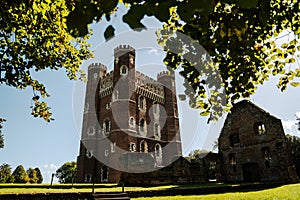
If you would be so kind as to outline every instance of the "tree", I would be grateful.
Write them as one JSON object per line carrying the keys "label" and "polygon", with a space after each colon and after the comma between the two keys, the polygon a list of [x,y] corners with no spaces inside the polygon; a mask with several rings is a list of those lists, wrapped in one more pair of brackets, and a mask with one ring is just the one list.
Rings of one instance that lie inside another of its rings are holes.
{"label": "tree", "polygon": [[14,183],[27,183],[29,180],[29,178],[23,166],[22,165],[18,165],[20,166],[17,166],[15,170],[14,170],[12,174],[14,178]]}
{"label": "tree", "polygon": [[300,178],[300,138],[296,136],[287,135],[287,139],[290,149],[291,149],[292,157],[295,166],[296,168],[297,174]]}
{"label": "tree", "polygon": [[27,171],[28,176],[30,184],[31,183],[38,183],[37,171],[35,169],[31,168],[30,167]]}
{"label": "tree", "polygon": [[57,169],[55,176],[58,178],[60,183],[73,183],[77,168],[76,167],[76,162],[72,161],[73,162],[68,162],[64,163],[61,167]]}
{"label": "tree", "polygon": [[[300,17],[300,2],[293,0],[255,0],[251,1],[239,0],[206,0],[202,1],[196,0],[160,0],[156,1],[124,0],[119,2],[125,4],[129,10],[123,17],[123,22],[127,24],[133,29],[145,28],[141,21],[145,16],[152,16],[161,21],[163,25],[161,30],[157,32],[158,38],[158,43],[162,45],[166,53],[164,61],[171,71],[181,66],[181,74],[186,80],[187,89],[184,94],[189,97],[191,106],[202,110],[201,115],[205,116],[210,115],[210,120],[215,119],[232,104],[241,98],[248,98],[255,93],[257,86],[268,80],[270,76],[279,76],[277,87],[283,92],[289,86],[300,86],[296,79],[300,77],[300,67],[290,67],[300,54],[300,47],[299,43],[300,29],[299,21]],[[94,20],[100,20],[105,17],[108,22],[118,8],[118,0],[75,1],[75,8],[67,17],[68,26],[72,34],[81,36],[87,34],[87,25]],[[113,37],[115,29],[112,25],[108,25],[104,34],[106,38]],[[282,44],[277,43],[279,34],[288,36],[288,40]],[[226,98],[219,97],[224,93]],[[187,36],[188,40],[179,34]],[[200,49],[199,44],[206,50]]]}
{"label": "tree", "polygon": [[5,163],[1,165],[0,168],[0,183],[13,183],[14,181],[13,174],[12,176],[11,166],[8,164]]}
{"label": "tree", "polygon": [[6,121],[5,119],[0,118],[0,148],[3,148],[4,146],[4,137],[2,133],[2,127],[3,129],[2,123]]}
{"label": "tree", "polygon": [[189,155],[185,157],[186,159],[190,161],[194,159],[199,155],[202,154],[206,154],[210,152],[207,150],[205,150],[201,149],[203,150],[197,149],[195,150],[194,150],[188,154]]}
{"label": "tree", "polygon": [[81,38],[74,38],[68,32],[65,18],[74,7],[72,1],[59,0],[55,1],[45,0],[11,0],[13,1],[0,0],[1,6],[0,29],[0,85],[5,84],[12,87],[20,89],[24,89],[28,87],[32,88],[33,92],[33,98],[32,115],[35,117],[40,117],[48,122],[52,120],[50,109],[45,102],[40,100],[40,96],[44,98],[50,95],[46,90],[45,86],[39,81],[34,79],[32,75],[45,70],[55,70],[64,69],[71,80],[83,79],[84,75],[80,69],[83,60],[90,58],[93,55],[89,49],[89,44],[85,41],[89,38],[89,34]]}
{"label": "tree", "polygon": [[41,172],[39,168],[37,167],[35,168],[37,179],[37,183],[42,183],[43,181],[43,177]]}

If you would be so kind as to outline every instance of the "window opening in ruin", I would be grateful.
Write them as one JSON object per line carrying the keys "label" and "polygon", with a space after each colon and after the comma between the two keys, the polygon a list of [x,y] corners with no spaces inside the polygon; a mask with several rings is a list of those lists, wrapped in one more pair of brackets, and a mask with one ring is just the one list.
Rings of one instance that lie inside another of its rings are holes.
{"label": "window opening in ruin", "polygon": [[265,126],[263,122],[259,122],[255,124],[256,134],[261,135],[265,134],[266,131]]}
{"label": "window opening in ruin", "polygon": [[229,162],[232,166],[233,171],[236,172],[236,163],[237,165],[236,160],[236,155],[232,153],[233,154],[229,154]]}
{"label": "window opening in ruin", "polygon": [[230,143],[230,145],[232,148],[235,144],[240,143],[239,139],[239,135],[236,133],[229,136]]}
{"label": "window opening in ruin", "polygon": [[160,136],[160,129],[159,131],[160,128],[158,123],[155,123],[154,126],[154,132],[155,136],[159,138]]}
{"label": "window opening in ruin", "polygon": [[268,147],[263,147],[262,150],[262,155],[265,162],[265,166],[266,168],[270,168],[271,155],[270,154],[270,148]]}

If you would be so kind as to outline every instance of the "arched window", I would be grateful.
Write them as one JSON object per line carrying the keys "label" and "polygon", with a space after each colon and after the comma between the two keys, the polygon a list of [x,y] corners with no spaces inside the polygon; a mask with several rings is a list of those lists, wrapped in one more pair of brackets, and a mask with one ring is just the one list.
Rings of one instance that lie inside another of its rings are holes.
{"label": "arched window", "polygon": [[160,127],[158,123],[154,123],[154,127],[152,128],[154,128],[154,132],[155,138],[160,138]]}
{"label": "arched window", "polygon": [[146,100],[144,96],[140,96],[138,100],[138,103],[139,109],[144,110],[146,110]]}
{"label": "arched window", "polygon": [[162,149],[160,144],[156,144],[155,149],[155,157],[162,157]]}
{"label": "arched window", "polygon": [[129,146],[130,153],[131,152],[135,152],[136,150],[136,144],[132,142],[131,142]]}
{"label": "arched window", "polygon": [[255,131],[257,135],[261,135],[265,134],[266,130],[265,126],[263,122],[258,122],[254,124],[255,128]]}
{"label": "arched window", "polygon": [[233,171],[236,172],[236,166],[237,164],[236,159],[236,155],[234,153],[230,153],[232,154],[229,154],[229,163],[231,164],[232,168]]}
{"label": "arched window", "polygon": [[114,90],[112,96],[112,100],[113,102],[118,100],[119,96],[119,91],[118,90]]}
{"label": "arched window", "polygon": [[89,151],[90,150],[86,150],[86,157],[88,158],[92,158],[93,154],[93,150]]}
{"label": "arched window", "polygon": [[111,127],[111,123],[109,119],[105,119],[103,123],[103,131],[105,135],[108,135],[110,133]]}
{"label": "arched window", "polygon": [[128,67],[126,65],[122,65],[120,68],[120,75],[127,75],[128,73]]}
{"label": "arched window", "polygon": [[140,144],[140,152],[147,153],[148,151],[148,146],[146,141],[144,140],[142,140]]}
{"label": "arched window", "polygon": [[160,105],[158,103],[154,103],[153,106],[153,111],[154,115],[159,115],[160,109]]}
{"label": "arched window", "polygon": [[135,127],[135,121],[134,117],[131,116],[129,119],[129,126],[133,128]]}
{"label": "arched window", "polygon": [[139,130],[140,134],[145,136],[147,133],[146,123],[144,118],[142,118],[141,120],[140,118],[139,125]]}
{"label": "arched window", "polygon": [[95,135],[95,128],[92,126],[90,126],[87,131],[87,135],[91,136]]}
{"label": "arched window", "polygon": [[271,159],[270,148],[268,147],[263,147],[262,150],[262,155],[265,162],[265,166],[266,168],[270,168],[270,163]]}

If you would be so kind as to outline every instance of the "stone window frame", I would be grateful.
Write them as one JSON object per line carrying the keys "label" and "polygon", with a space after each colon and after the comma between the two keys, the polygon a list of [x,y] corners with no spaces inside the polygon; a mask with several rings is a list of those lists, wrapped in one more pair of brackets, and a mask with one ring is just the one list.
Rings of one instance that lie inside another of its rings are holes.
{"label": "stone window frame", "polygon": [[128,73],[128,67],[126,65],[122,65],[120,68],[120,75],[122,76],[126,76]]}
{"label": "stone window frame", "polygon": [[108,111],[111,107],[111,102],[110,100],[107,104],[106,102],[106,108]]}
{"label": "stone window frame", "polygon": [[269,168],[271,167],[270,164],[272,163],[270,163],[272,158],[271,155],[270,151],[270,147],[266,146],[265,146],[261,148],[262,156],[262,157],[264,160],[265,168]]}
{"label": "stone window frame", "polygon": [[159,116],[160,112],[160,104],[156,102],[154,102],[153,105],[153,115],[155,116]]}
{"label": "stone window frame", "polygon": [[160,125],[158,122],[155,122],[153,126],[153,129],[154,135],[156,139],[160,139],[161,138]]}
{"label": "stone window frame", "polygon": [[92,158],[93,156],[93,150],[88,151],[90,150],[86,150],[86,154],[85,154],[88,159]]}
{"label": "stone window frame", "polygon": [[116,150],[116,142],[112,143],[111,144],[111,153],[114,153]]}
{"label": "stone window frame", "polygon": [[[148,143],[144,140],[143,139],[140,143],[140,152],[143,153],[148,153]],[[144,146],[145,147],[142,146],[143,144]]]}
{"label": "stone window frame", "polygon": [[110,134],[111,130],[111,122],[109,118],[105,118],[103,121],[103,126],[102,131],[103,129],[103,134],[107,136],[108,135]]}
{"label": "stone window frame", "polygon": [[129,127],[134,128],[135,128],[135,126],[136,122],[134,117],[132,116],[130,116],[129,119],[128,124],[129,122]]}
{"label": "stone window frame", "polygon": [[261,121],[257,122],[254,124],[254,126],[256,135],[264,135],[266,133],[266,129],[265,124]]}
{"label": "stone window frame", "polygon": [[[147,128],[146,119],[145,118],[141,118],[139,121],[139,131],[140,135],[145,136],[147,135]],[[144,121],[143,125],[142,127],[141,125],[142,121]],[[142,128],[143,127],[143,130]]]}
{"label": "stone window frame", "polygon": [[89,128],[87,130],[87,135],[90,136],[94,136],[96,131],[94,126],[89,126]]}
{"label": "stone window frame", "polygon": [[129,151],[132,152],[136,152],[136,143],[132,142],[130,142],[129,147]]}
{"label": "stone window frame", "polygon": [[[158,142],[155,146],[155,157],[158,158],[162,158],[162,148],[160,144]],[[159,149],[157,149],[158,146]]]}
{"label": "stone window frame", "polygon": [[94,73],[93,76],[94,79],[97,79],[98,77],[98,73]]}
{"label": "stone window frame", "polygon": [[109,153],[108,149],[105,149],[104,153],[105,157],[108,157]]}
{"label": "stone window frame", "polygon": [[138,97],[138,108],[141,110],[145,111],[147,106],[146,105],[146,100],[145,96],[141,95]]}
{"label": "stone window frame", "polygon": [[236,154],[234,153],[230,153],[228,156],[229,163],[232,167],[232,169],[235,173],[236,172],[236,168],[237,164]]}
{"label": "stone window frame", "polygon": [[118,90],[114,90],[112,94],[112,102],[114,102],[118,100],[119,98],[119,91]]}

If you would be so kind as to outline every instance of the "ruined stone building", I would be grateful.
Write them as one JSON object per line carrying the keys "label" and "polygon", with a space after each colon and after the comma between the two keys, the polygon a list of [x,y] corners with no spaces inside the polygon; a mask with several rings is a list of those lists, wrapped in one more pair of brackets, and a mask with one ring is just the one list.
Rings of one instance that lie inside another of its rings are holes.
{"label": "ruined stone building", "polygon": [[135,49],[127,45],[122,45],[114,48],[114,67],[112,71],[108,72],[107,67],[101,64],[93,64],[88,67],[88,79],[86,87],[85,107],[83,117],[82,135],[80,145],[79,155],[77,159],[77,182],[119,182],[121,177],[121,171],[128,172],[145,172],[154,170],[168,165],[182,155],[181,143],[175,86],[175,76],[167,72],[158,73],[157,81],[136,70],[135,59]]}
{"label": "ruined stone building", "polygon": [[282,125],[281,120],[271,115],[267,112],[247,100],[243,100],[243,101],[236,103],[227,117],[218,140],[220,160],[220,167],[222,179],[224,181],[269,181],[294,182],[298,180],[294,166],[292,161],[290,149],[289,149]]}

